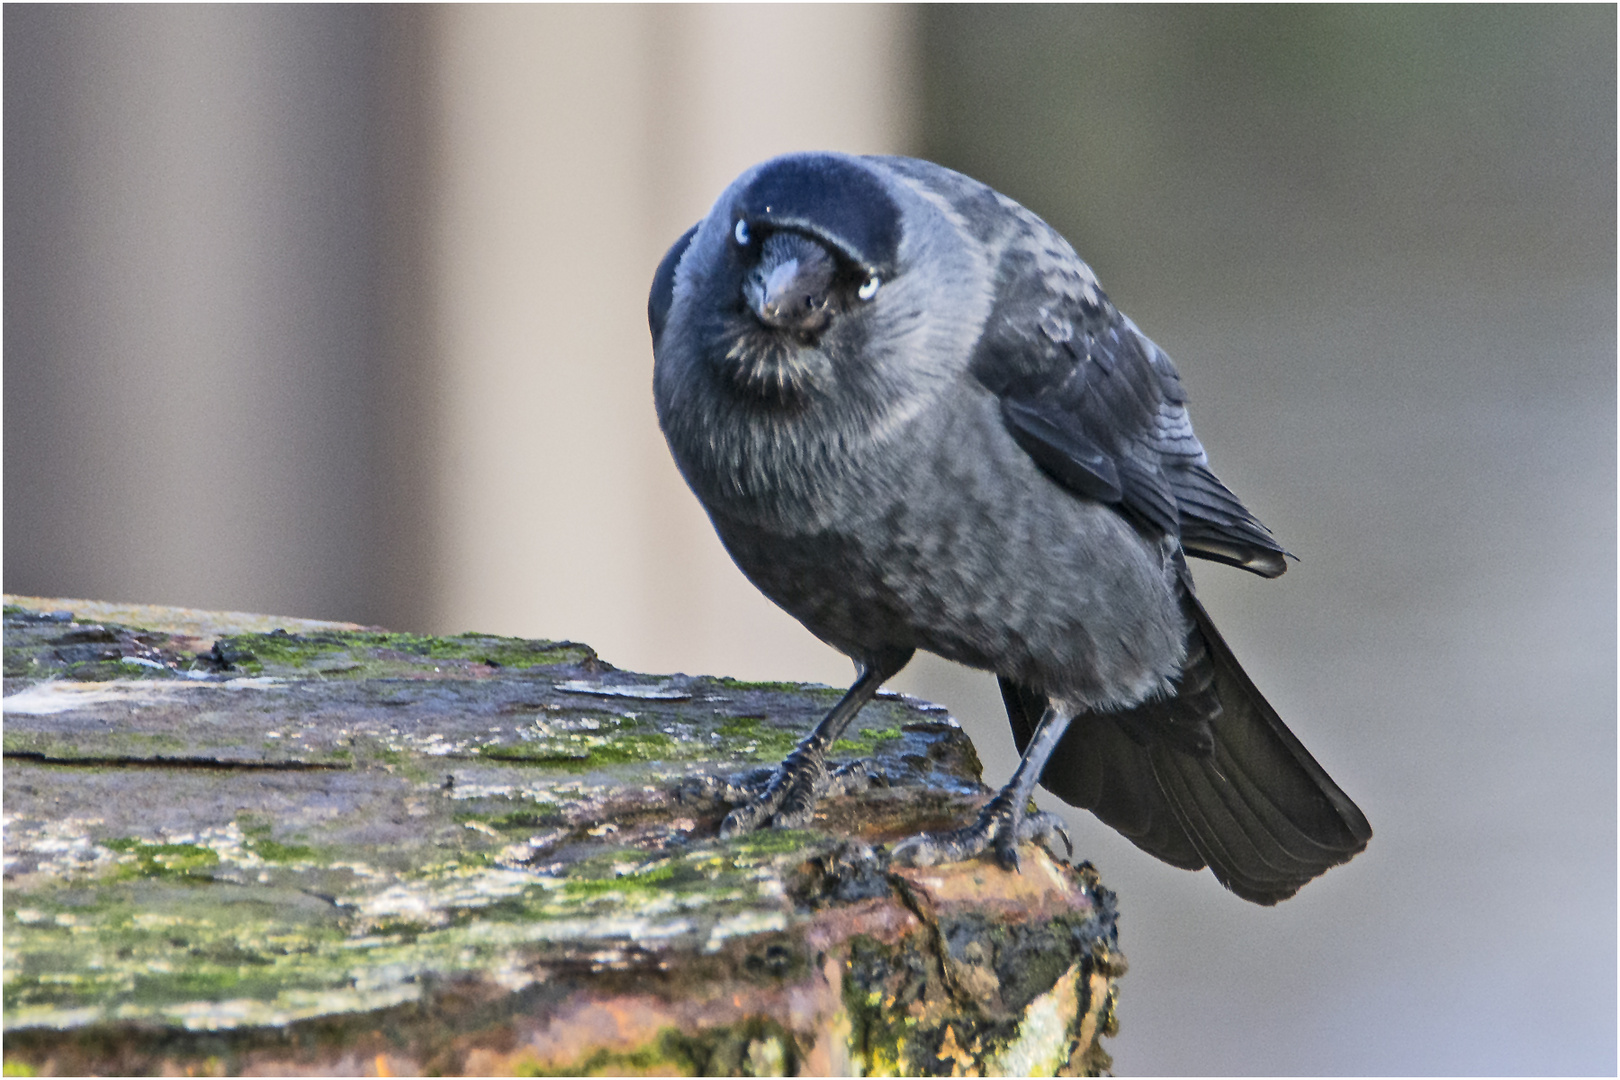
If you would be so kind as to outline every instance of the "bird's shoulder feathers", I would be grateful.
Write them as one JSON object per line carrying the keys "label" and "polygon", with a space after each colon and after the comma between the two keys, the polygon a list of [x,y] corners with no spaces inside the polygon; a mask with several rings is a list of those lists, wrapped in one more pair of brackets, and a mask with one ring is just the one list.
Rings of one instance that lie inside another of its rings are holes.
{"label": "bird's shoulder feathers", "polygon": [[1005,199],[1017,228],[1002,244],[997,269],[997,301],[985,325],[971,369],[976,378],[1000,399],[1004,421],[1012,437],[1058,483],[1078,495],[1112,504],[1148,526],[1179,537],[1188,554],[1237,566],[1271,578],[1285,571],[1284,552],[1269,532],[1209,470],[1206,452],[1193,431],[1180,378],[1170,358],[1112,304],[1089,269],[1058,234],[1030,212]]}

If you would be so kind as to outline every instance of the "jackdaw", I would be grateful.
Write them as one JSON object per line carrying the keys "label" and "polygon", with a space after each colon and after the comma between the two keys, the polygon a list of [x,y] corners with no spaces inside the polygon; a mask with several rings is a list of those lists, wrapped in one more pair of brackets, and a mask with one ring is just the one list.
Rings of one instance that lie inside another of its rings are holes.
{"label": "jackdaw", "polygon": [[1067,241],[1024,206],[957,172],[916,159],[811,153],[778,157],[747,170],[661,260],[649,296],[657,415],[675,461],[738,567],[769,598],[855,662],[859,677],[753,797],[726,817],[721,834],[806,824],[830,782],[825,753],[859,709],[921,649],[996,674],[1022,761],[969,827],[903,840],[890,857],[916,866],[970,857],[988,849],[1013,868],[1021,840],[1051,840],[1055,818],[1026,811],[1036,781],[1172,866],[1205,867],[1240,898],[1271,905],[1363,849],[1372,833],[1364,816],[1284,725],[1245,674],[1196,597],[1184,556],[1216,560],[1271,578],[1284,573],[1286,551],[1210,470],[1172,360],[1112,304]]}

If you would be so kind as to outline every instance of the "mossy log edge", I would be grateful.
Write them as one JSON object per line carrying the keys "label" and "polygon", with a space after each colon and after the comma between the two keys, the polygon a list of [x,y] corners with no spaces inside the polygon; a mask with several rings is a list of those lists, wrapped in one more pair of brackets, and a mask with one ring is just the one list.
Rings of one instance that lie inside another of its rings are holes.
{"label": "mossy log edge", "polygon": [[925,870],[888,868],[873,849],[897,836],[963,819],[985,796],[970,743],[943,710],[891,694],[867,709],[842,751],[869,759],[880,782],[865,793],[829,801],[811,829],[718,842],[723,778],[771,761],[833,696],[829,688],[617,672],[584,646],[473,635],[432,639],[343,624],[6,597],[5,1065],[7,1073],[682,1074],[1065,1075],[1104,1073],[1121,972],[1113,899],[1087,864],[1074,868],[1027,847],[1019,874],[982,860]]}

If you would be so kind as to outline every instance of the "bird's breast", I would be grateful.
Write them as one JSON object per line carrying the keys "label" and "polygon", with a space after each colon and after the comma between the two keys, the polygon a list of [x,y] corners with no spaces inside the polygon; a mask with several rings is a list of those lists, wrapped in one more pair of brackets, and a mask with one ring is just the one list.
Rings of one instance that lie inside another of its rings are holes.
{"label": "bird's breast", "polygon": [[1112,705],[1119,694],[1139,699],[1158,689],[1180,666],[1184,634],[1167,547],[1140,534],[1110,507],[1073,496],[1048,479],[1007,435],[992,396],[968,394],[953,404],[909,417],[880,442],[818,446],[807,459],[817,467],[785,469],[781,460],[759,462],[756,481],[775,479],[780,486],[764,497],[705,500],[720,537],[741,569],[764,593],[824,640],[856,658],[880,649],[916,647],[1076,697]]}

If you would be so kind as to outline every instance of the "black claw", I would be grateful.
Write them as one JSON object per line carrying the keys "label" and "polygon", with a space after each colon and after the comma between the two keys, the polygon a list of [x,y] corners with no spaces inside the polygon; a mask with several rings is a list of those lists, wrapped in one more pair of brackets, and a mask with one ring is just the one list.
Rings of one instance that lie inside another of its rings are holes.
{"label": "black claw", "polygon": [[821,754],[795,749],[779,766],[755,771],[742,779],[742,784],[727,782],[728,801],[739,803],[722,822],[719,831],[720,838],[730,838],[769,825],[779,828],[801,828],[813,821],[816,806],[823,796],[859,792],[882,780],[874,776],[865,762],[848,763],[829,773]]}
{"label": "black claw", "polygon": [[830,773],[826,790],[821,794],[838,796],[862,793],[874,786],[884,786],[884,778],[873,770],[869,762],[862,759],[840,765]]}
{"label": "black claw", "polygon": [[1001,866],[1013,872],[1022,868],[1018,848],[1020,843],[1029,840],[1037,842],[1053,857],[1062,861],[1049,842],[1053,835],[1061,837],[1072,855],[1072,844],[1060,819],[1045,813],[1035,813],[1026,818],[1015,814],[1006,800],[999,795],[985,805],[974,824],[946,833],[916,835],[896,844],[889,852],[890,860],[897,865],[928,866],[945,862],[964,861],[990,849]]}
{"label": "black claw", "polygon": [[[1037,812],[1024,819],[1019,827],[1018,834],[1020,839],[1037,843],[1059,862],[1071,862],[1074,851],[1073,842],[1062,819],[1055,815],[1043,812]],[[1065,850],[1064,855],[1059,855],[1052,842],[1054,837],[1062,840]]]}
{"label": "black claw", "polygon": [[718,832],[721,839],[728,839],[757,829],[758,823],[754,815],[749,813],[759,804],[746,804],[731,811],[722,822]]}

